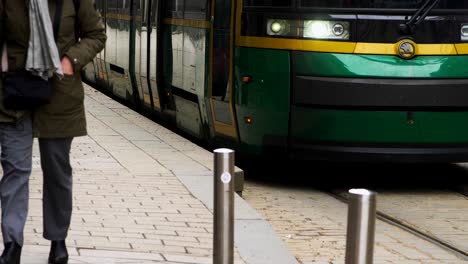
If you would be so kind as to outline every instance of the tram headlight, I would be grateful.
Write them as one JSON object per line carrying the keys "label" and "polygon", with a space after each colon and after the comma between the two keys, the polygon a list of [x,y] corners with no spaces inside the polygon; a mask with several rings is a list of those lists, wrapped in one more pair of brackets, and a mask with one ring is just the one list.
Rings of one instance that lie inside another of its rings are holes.
{"label": "tram headlight", "polygon": [[273,19],[269,19],[267,25],[267,34],[273,36],[287,36],[290,30],[290,25],[288,21],[287,20]]}
{"label": "tram headlight", "polygon": [[328,40],[349,40],[350,36],[350,22],[342,21],[309,20],[298,20],[276,19],[267,19],[267,35],[272,36],[285,37],[304,38]]}
{"label": "tram headlight", "polygon": [[271,31],[276,34],[280,32],[284,27],[281,22],[276,21],[271,24]]}
{"label": "tram headlight", "polygon": [[468,24],[462,24],[461,27],[461,40],[464,41],[468,41]]}
{"label": "tram headlight", "polygon": [[323,39],[348,40],[349,40],[350,24],[349,22],[341,21],[332,21],[310,20],[306,20],[304,23],[304,38]]}

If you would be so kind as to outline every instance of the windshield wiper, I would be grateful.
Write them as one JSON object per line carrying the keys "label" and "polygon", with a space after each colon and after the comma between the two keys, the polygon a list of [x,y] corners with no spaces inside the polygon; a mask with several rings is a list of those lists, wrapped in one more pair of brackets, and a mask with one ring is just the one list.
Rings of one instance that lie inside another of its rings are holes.
{"label": "windshield wiper", "polygon": [[[400,25],[400,32],[403,34],[407,35],[411,35],[415,33],[415,30],[418,24],[419,25],[426,18],[429,13],[439,2],[439,0],[434,0],[431,5],[431,0],[427,0],[421,8],[417,10],[417,11],[407,23],[401,24]],[[422,15],[420,14],[423,13]]]}

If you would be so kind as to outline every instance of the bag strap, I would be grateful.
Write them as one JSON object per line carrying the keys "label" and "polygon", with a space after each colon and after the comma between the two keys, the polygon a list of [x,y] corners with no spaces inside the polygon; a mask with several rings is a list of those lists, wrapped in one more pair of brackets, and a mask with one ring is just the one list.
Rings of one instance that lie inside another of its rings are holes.
{"label": "bag strap", "polygon": [[75,38],[77,42],[79,41],[80,31],[80,22],[79,15],[80,5],[81,1],[79,0],[73,0],[73,2],[75,10],[76,15],[75,16]]}
{"label": "bag strap", "polygon": [[55,42],[57,42],[59,30],[60,28],[61,19],[63,11],[63,1],[65,0],[56,0],[56,8],[53,26],[54,36]]}
{"label": "bag strap", "polygon": [[[0,52],[3,46],[4,37],[2,36],[0,36]],[[2,0],[2,1],[3,10],[1,11],[5,12],[5,0]],[[0,14],[0,16],[4,17],[4,14]],[[4,23],[2,26],[4,27]],[[4,30],[4,28],[1,29]]]}
{"label": "bag strap", "polygon": [[[8,70],[8,59],[9,58],[5,58],[6,54],[6,48],[4,34],[1,36],[0,37],[0,77],[3,77],[4,72],[7,70]],[[5,0],[2,0],[3,12],[5,12]],[[3,22],[2,27],[2,32],[5,33],[5,25]],[[2,14],[0,14],[0,16],[5,17],[2,12]]]}

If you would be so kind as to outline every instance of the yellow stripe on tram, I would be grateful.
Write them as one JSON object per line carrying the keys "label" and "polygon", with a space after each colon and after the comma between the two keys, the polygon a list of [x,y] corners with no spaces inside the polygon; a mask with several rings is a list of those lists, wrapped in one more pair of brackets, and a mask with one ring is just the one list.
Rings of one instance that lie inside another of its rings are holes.
{"label": "yellow stripe on tram", "polygon": [[464,43],[460,44],[455,44],[455,46],[459,55],[468,55],[468,43]]}
{"label": "yellow stripe on tram", "polygon": [[208,29],[211,27],[211,23],[209,21],[199,20],[176,19],[174,19],[176,18],[165,18],[164,21],[165,24],[181,26],[196,28],[201,28]]}
{"label": "yellow stripe on tram", "polygon": [[[107,19],[115,19],[119,20],[130,21],[132,20],[132,16],[128,15],[121,14],[107,13],[106,16]],[[141,17],[142,16],[138,15],[134,17],[136,21],[141,21]]]}
{"label": "yellow stripe on tram", "polygon": [[[106,16],[107,19],[114,19],[127,21],[131,21],[132,17],[133,16],[123,14],[107,13]],[[140,17],[142,16],[137,16],[137,18]]]}
{"label": "yellow stripe on tram", "polygon": [[351,42],[325,41],[315,40],[287,39],[283,38],[255,37],[252,37],[240,36],[237,40],[236,44],[239,46],[261,48],[280,49],[289,50],[310,51],[325,52],[348,53],[353,53],[353,52],[357,43]]}
{"label": "yellow stripe on tram", "polygon": [[[397,55],[396,48],[396,44],[388,43],[357,43],[354,53],[359,54],[367,54],[390,55]],[[416,44],[416,55],[457,55],[457,50],[454,44]]]}
{"label": "yellow stripe on tram", "polygon": [[[396,43],[377,43],[347,42],[319,40],[291,39],[264,37],[239,36],[236,42],[238,46],[258,48],[278,49],[289,50],[323,52],[364,54],[387,55],[397,55]],[[424,56],[425,55],[447,55],[468,54],[468,44],[416,44],[416,55]]]}

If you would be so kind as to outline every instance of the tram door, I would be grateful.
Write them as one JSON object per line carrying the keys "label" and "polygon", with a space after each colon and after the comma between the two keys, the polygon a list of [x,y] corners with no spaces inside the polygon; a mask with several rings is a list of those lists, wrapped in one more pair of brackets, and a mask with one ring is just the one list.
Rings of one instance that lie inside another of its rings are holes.
{"label": "tram door", "polygon": [[159,70],[158,63],[160,59],[159,48],[159,43],[161,31],[160,16],[162,0],[151,0],[150,2],[148,34],[149,34],[148,41],[148,80],[150,89],[152,92],[152,98],[155,110],[161,111],[160,93],[158,85]]}
{"label": "tram door", "polygon": [[135,58],[137,81],[141,102],[148,108],[160,110],[161,108],[157,86],[157,43],[159,31],[158,26],[158,15],[160,0],[138,0],[140,4],[137,9],[137,15],[136,19],[137,23]]}
{"label": "tram door", "polygon": [[138,94],[139,94],[141,103],[146,107],[152,109],[153,107],[152,96],[152,92],[149,85],[148,78],[148,66],[149,62],[148,57],[150,52],[148,43],[149,39],[149,17],[151,0],[136,0],[136,14],[134,18],[136,23],[135,42],[135,65],[136,81],[138,88]]}
{"label": "tram door", "polygon": [[211,107],[213,115],[214,126],[216,134],[237,139],[238,138],[234,114],[232,86],[233,70],[232,72],[233,49],[233,14],[234,0],[212,0],[212,19],[213,23],[212,27],[211,48],[211,87],[210,91],[211,103]]}

